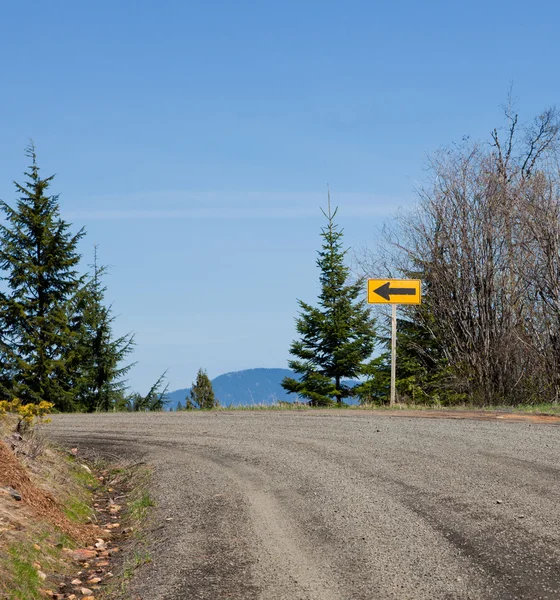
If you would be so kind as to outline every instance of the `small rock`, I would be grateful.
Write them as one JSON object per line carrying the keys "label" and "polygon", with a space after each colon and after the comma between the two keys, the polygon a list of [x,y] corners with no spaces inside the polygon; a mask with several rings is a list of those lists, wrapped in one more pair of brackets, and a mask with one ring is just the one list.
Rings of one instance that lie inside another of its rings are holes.
{"label": "small rock", "polygon": [[67,600],[76,600],[77,598],[75,594],[69,594],[71,595],[67,596]]}
{"label": "small rock", "polygon": [[107,561],[101,561],[97,563],[98,568],[99,567],[104,567],[109,566],[110,563]]}
{"label": "small rock", "polygon": [[0,487],[0,492],[2,492],[6,494],[8,494],[14,499],[17,501],[21,501],[22,497],[20,493],[12,487],[7,486],[5,487]]}
{"label": "small rock", "polygon": [[72,448],[70,452],[75,456],[78,454],[78,448]]}
{"label": "small rock", "polygon": [[497,505],[498,504],[502,504],[504,502],[501,500],[496,500]]}
{"label": "small rock", "polygon": [[71,581],[71,584],[75,586],[78,586],[82,584],[82,582],[81,580],[76,578]]}
{"label": "small rock", "polygon": [[47,577],[45,573],[40,570],[38,570],[37,573],[38,576],[41,581],[42,581],[46,580]]}
{"label": "small rock", "polygon": [[84,587],[82,587],[80,591],[84,596],[90,596],[94,593],[93,592],[91,589]]}
{"label": "small rock", "polygon": [[100,549],[106,549],[106,545],[103,539],[99,538],[96,543],[95,546],[95,548]]}
{"label": "small rock", "polygon": [[70,552],[71,558],[77,562],[84,562],[97,556],[97,552],[94,550],[82,549],[78,549]]}
{"label": "small rock", "polygon": [[90,579],[88,579],[87,584],[89,585],[93,585],[97,584],[101,582],[101,578],[99,577],[94,577]]}
{"label": "small rock", "polygon": [[40,545],[35,543],[33,546],[35,550],[36,550],[40,551],[41,549]]}
{"label": "small rock", "polygon": [[522,519],[526,516],[524,515],[518,515],[519,520],[520,519]]}
{"label": "small rock", "polygon": [[87,472],[91,474],[92,472],[91,470],[88,466],[84,464],[80,464],[81,467]]}

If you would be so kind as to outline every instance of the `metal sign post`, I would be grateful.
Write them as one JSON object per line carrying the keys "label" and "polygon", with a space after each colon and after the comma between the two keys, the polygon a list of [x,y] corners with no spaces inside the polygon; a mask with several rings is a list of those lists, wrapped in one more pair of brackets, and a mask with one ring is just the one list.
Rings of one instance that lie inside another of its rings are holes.
{"label": "metal sign post", "polygon": [[392,332],[391,343],[391,367],[390,402],[390,406],[393,407],[396,401],[396,327],[397,323],[396,312],[396,304],[392,304],[392,309],[391,328]]}
{"label": "metal sign post", "polygon": [[370,279],[368,282],[368,303],[377,304],[392,304],[391,327],[391,372],[390,395],[390,406],[394,406],[396,402],[396,343],[397,325],[396,308],[397,304],[415,304],[417,305],[421,303],[421,280]]}

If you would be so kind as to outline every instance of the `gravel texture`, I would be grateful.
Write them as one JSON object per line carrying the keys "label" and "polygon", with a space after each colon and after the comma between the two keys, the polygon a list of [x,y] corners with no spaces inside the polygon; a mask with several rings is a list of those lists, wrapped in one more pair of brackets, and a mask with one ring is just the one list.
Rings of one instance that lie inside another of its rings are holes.
{"label": "gravel texture", "polygon": [[360,411],[236,411],[222,412],[58,415],[44,430],[66,444],[146,461],[156,467],[152,493],[157,503],[156,518],[149,533],[153,563],[140,570],[129,594],[146,600],[241,599],[331,600],[338,599],[547,599],[560,598],[560,425],[519,422],[412,418]]}

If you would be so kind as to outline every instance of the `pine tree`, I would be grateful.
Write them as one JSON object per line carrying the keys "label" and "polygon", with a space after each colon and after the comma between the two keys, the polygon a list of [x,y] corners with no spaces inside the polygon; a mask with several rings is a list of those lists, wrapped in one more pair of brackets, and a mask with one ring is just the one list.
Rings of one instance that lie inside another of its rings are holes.
{"label": "pine tree", "polygon": [[187,409],[191,409],[195,408],[202,409],[209,409],[219,407],[219,401],[215,396],[212,384],[205,370],[200,368],[197,374],[196,380],[191,387],[190,397],[186,398]]}
{"label": "pine tree", "polygon": [[115,318],[111,313],[111,307],[104,304],[106,288],[101,281],[106,269],[97,264],[97,247],[94,247],[94,256],[93,273],[77,296],[76,319],[77,336],[75,357],[77,374],[75,389],[80,407],[90,412],[97,411],[108,411],[114,407],[118,399],[122,397],[127,386],[124,378],[134,363],[122,366],[122,362],[134,349],[134,335],[128,334],[113,339],[112,326]]}
{"label": "pine tree", "polygon": [[2,300],[2,324],[6,366],[10,374],[8,395],[29,402],[47,401],[54,403],[58,410],[71,410],[75,407],[73,393],[68,384],[70,376],[67,370],[69,359],[67,352],[72,343],[72,334],[69,323],[71,302],[80,285],[80,279],[76,270],[80,257],[77,250],[78,244],[84,233],[83,229],[73,236],[70,232],[70,225],[60,218],[58,196],[46,195],[53,177],[40,178],[35,149],[32,143],[25,154],[31,159],[31,166],[25,174],[27,181],[22,185],[16,182],[16,188],[20,195],[15,208],[0,200],[0,208],[5,214],[6,224],[0,224],[0,279],[6,287]]}
{"label": "pine tree", "polygon": [[353,387],[343,383],[343,379],[352,379],[361,376],[367,367],[366,360],[372,355],[375,339],[375,322],[364,299],[364,281],[349,283],[349,270],[344,261],[347,251],[342,248],[343,233],[334,222],[338,207],[332,213],[329,192],[327,212],[322,211],[328,223],[321,231],[323,243],[316,262],[321,272],[320,279],[321,289],[317,308],[298,300],[301,311],[295,326],[301,338],[291,344],[290,353],[297,358],[289,361],[290,368],[300,375],[300,379],[285,378],[281,384],[287,391],[308,399],[312,405],[327,405],[336,400],[340,405],[345,398],[354,395]]}

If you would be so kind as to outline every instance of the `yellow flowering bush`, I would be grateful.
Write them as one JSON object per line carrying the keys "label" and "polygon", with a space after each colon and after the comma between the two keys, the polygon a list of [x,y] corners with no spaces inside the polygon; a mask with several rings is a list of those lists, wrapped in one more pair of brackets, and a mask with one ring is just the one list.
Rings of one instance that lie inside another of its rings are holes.
{"label": "yellow flowering bush", "polygon": [[44,401],[37,404],[33,403],[23,404],[20,399],[14,399],[10,401],[0,401],[0,417],[8,413],[17,415],[18,419],[18,423],[16,429],[19,432],[26,429],[37,421],[48,422],[51,420],[45,418],[52,410],[55,404]]}

